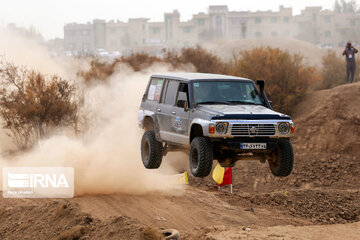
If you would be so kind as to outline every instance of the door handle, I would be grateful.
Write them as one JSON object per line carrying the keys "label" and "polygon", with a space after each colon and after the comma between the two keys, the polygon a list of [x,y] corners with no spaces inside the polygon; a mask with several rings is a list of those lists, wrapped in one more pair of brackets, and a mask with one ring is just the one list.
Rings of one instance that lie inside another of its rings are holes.
{"label": "door handle", "polygon": [[160,110],[158,107],[157,112],[161,112],[161,108]]}
{"label": "door handle", "polygon": [[176,115],[176,112],[172,112],[173,115]]}

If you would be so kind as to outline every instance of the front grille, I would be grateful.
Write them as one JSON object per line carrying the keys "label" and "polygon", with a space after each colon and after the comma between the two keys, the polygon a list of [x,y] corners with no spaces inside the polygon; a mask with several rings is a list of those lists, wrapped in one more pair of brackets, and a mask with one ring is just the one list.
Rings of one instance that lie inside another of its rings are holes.
{"label": "front grille", "polygon": [[233,124],[231,130],[231,134],[234,136],[272,136],[276,134],[275,125],[273,124]]}

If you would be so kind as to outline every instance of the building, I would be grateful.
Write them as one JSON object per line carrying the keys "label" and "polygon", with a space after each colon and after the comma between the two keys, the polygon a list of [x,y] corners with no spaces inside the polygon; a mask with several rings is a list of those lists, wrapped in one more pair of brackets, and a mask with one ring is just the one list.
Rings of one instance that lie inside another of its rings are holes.
{"label": "building", "polygon": [[255,12],[243,11],[230,11],[226,5],[210,6],[208,13],[200,13],[193,15],[192,19],[184,22],[180,21],[180,13],[176,10],[171,13],[164,13],[164,22],[151,22],[146,18],[139,18],[129,19],[128,22],[95,20],[91,23],[82,24],[72,23],[64,25],[64,49],[73,53],[93,53],[100,50],[111,52],[118,51],[126,54],[141,51],[156,54],[164,48],[176,48],[189,46],[217,40],[231,40],[265,38],[294,38],[310,42],[320,46],[335,47],[349,40],[360,42],[360,15],[356,13],[337,13],[333,11],[324,10],[320,7],[306,7],[300,15],[294,16],[291,9],[280,6],[278,11],[259,11]]}

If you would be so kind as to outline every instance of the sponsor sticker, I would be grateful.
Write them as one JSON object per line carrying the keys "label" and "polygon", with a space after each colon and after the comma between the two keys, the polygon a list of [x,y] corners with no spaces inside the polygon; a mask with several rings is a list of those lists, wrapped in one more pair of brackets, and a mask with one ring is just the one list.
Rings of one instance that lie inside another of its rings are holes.
{"label": "sponsor sticker", "polygon": [[74,169],[71,167],[5,167],[2,172],[3,176],[3,197],[6,198],[72,198],[74,195]]}
{"label": "sponsor sticker", "polygon": [[158,80],[157,82],[157,86],[158,86],[162,87],[163,81],[165,80]]}
{"label": "sponsor sticker", "polygon": [[150,85],[148,95],[148,99],[150,100],[154,100],[155,97],[156,85]]}

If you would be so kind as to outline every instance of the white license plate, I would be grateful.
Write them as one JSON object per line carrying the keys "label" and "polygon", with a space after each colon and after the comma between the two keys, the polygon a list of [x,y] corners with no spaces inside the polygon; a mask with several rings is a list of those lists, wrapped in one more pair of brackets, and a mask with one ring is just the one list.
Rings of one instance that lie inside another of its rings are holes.
{"label": "white license plate", "polygon": [[240,146],[241,149],[266,149],[266,143],[241,143]]}

